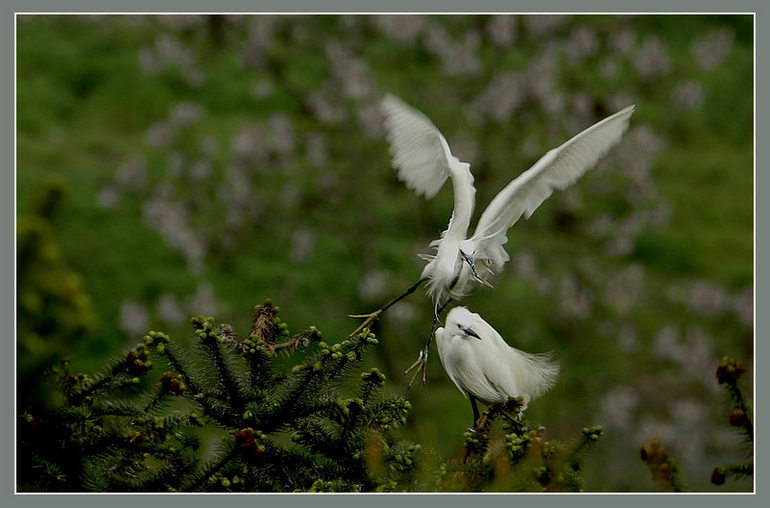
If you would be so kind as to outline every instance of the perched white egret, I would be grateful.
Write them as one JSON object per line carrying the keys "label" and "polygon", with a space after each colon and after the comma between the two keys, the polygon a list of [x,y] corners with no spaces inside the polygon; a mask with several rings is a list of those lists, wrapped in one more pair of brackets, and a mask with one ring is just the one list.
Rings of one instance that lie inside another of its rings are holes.
{"label": "perched white egret", "polygon": [[[507,240],[507,231],[523,215],[529,218],[539,205],[557,189],[565,189],[591,168],[619,141],[626,130],[635,107],[631,105],[584,130],[560,146],[547,152],[530,168],[515,178],[496,195],[481,215],[472,236],[468,234],[475,203],[475,187],[469,164],[462,162],[452,154],[446,139],[426,116],[389,93],[381,102],[393,165],[397,170],[399,178],[410,188],[429,199],[434,197],[449,176],[453,180],[454,208],[448,227],[431,245],[436,253],[422,256],[427,262],[417,283],[381,310],[385,309],[412,292],[424,281],[435,306],[433,329],[448,301],[462,299],[472,288],[473,282],[491,286],[489,280],[492,275],[501,271],[510,257],[503,247]],[[415,362],[406,373],[420,366],[425,380],[425,371],[433,330]]]}
{"label": "perched white egret", "polygon": [[478,314],[470,311],[465,307],[459,306],[451,309],[447,316],[445,327],[440,327],[435,331],[437,348],[441,362],[448,376],[462,393],[471,401],[475,426],[480,419],[476,400],[488,405],[518,397],[523,398],[523,410],[531,400],[542,395],[553,386],[559,371],[559,364],[552,360],[551,354],[530,354],[510,346],[495,329]]}

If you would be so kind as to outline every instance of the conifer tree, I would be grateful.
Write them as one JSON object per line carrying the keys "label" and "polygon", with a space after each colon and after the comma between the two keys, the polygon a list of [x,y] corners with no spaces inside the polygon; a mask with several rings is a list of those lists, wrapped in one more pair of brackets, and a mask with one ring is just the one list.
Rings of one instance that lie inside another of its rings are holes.
{"label": "conifer tree", "polygon": [[[289,338],[286,325],[278,318],[278,308],[268,301],[256,308],[250,334],[238,336],[229,325],[218,325],[211,317],[192,318],[194,344],[189,348],[160,332],[150,331],[141,343],[112,361],[97,375],[71,373],[65,363],[60,370],[58,380],[66,402],[51,411],[22,413],[19,424],[19,478],[21,490],[74,491],[245,491],[281,492],[302,491],[363,491],[411,490],[419,446],[397,440],[391,431],[404,423],[410,404],[402,398],[382,395],[385,376],[375,369],[352,376],[366,349],[378,342],[368,329],[333,345],[322,341],[320,332],[312,327]],[[278,360],[282,351],[290,358],[305,356],[287,372]],[[204,452],[206,439],[219,439],[213,451]],[[156,365],[163,365],[162,373],[151,378]],[[344,386],[345,378],[356,377],[352,386]]]}
{"label": "conifer tree", "polygon": [[711,482],[716,485],[723,485],[727,479],[741,479],[753,476],[754,469],[753,454],[754,431],[751,413],[742,389],[738,381],[745,372],[745,368],[733,357],[723,357],[717,369],[716,376],[719,384],[724,385],[727,393],[730,408],[729,417],[729,422],[731,426],[738,428],[742,435],[746,448],[746,458],[743,462],[727,464],[717,467],[712,471]]}

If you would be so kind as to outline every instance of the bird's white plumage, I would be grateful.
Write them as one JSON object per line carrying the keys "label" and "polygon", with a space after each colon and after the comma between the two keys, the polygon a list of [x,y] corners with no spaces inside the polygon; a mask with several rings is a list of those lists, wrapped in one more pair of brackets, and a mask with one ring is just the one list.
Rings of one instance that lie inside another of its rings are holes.
{"label": "bird's white plumage", "polygon": [[[470,269],[458,261],[458,244],[466,239],[475,204],[475,192],[474,181],[469,164],[462,162],[452,154],[444,137],[426,116],[392,95],[386,95],[381,104],[385,119],[393,166],[397,168],[399,177],[410,188],[430,199],[436,194],[449,176],[452,180],[454,196],[454,210],[446,230],[430,244],[436,249],[435,255],[422,256],[428,262],[423,271],[422,278],[427,281],[427,291],[437,305],[448,297],[461,298],[468,290],[470,275],[464,273]],[[457,277],[458,273],[466,276]]]}
{"label": "bird's white plumage", "polygon": [[387,136],[392,157],[392,163],[397,170],[399,178],[406,183],[407,187],[429,199],[433,198],[450,175],[450,164],[453,158],[445,138],[425,115],[406,104],[395,96],[387,94],[381,102],[381,109],[385,116],[385,125],[388,132]]}
{"label": "bird's white plumage", "polygon": [[448,228],[430,245],[436,249],[436,254],[422,256],[428,262],[422,273],[422,279],[427,281],[428,292],[438,306],[451,298],[460,299],[469,292],[472,280],[486,284],[490,276],[499,272],[510,258],[503,246],[507,241],[506,232],[523,215],[528,218],[554,190],[566,188],[596,164],[621,138],[627,127],[635,106],[630,106],[591,126],[560,146],[549,151],[529,169],[521,174],[498,193],[481,215],[473,235],[467,237],[475,203],[475,188],[470,166],[453,156],[444,137],[426,116],[392,95],[388,95],[381,101],[394,166],[398,171],[398,176],[410,188],[430,199],[436,194],[449,176],[453,179],[454,209]]}
{"label": "bird's white plumage", "polygon": [[597,164],[598,160],[617,144],[628,127],[630,118],[634,110],[634,106],[629,106],[586,129],[558,147],[549,151],[529,169],[511,182],[496,195],[481,215],[473,235],[470,239],[475,243],[475,259],[491,261],[491,269],[495,272],[499,272],[509,257],[503,247],[507,240],[506,232],[523,215],[528,219],[545,199],[549,197],[555,189],[562,190],[573,184],[578,178]]}
{"label": "bird's white plumage", "polygon": [[526,353],[507,344],[498,332],[477,314],[464,307],[455,307],[448,313],[445,327],[441,327],[436,330],[436,343],[441,362],[448,376],[465,396],[471,395],[485,404],[505,401],[514,397],[522,397],[525,409],[529,402],[545,393],[555,382],[559,369],[558,363],[552,360],[551,355]]}

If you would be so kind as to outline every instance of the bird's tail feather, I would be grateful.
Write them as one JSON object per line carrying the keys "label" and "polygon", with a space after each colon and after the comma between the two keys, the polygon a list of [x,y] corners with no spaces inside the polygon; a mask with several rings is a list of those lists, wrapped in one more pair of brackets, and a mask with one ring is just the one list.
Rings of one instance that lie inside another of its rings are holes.
{"label": "bird's tail feather", "polygon": [[530,385],[526,391],[531,394],[532,398],[534,399],[546,393],[555,383],[560,370],[560,362],[555,360],[552,353],[544,353],[536,354],[521,352],[524,363],[523,367],[529,372],[525,377]]}

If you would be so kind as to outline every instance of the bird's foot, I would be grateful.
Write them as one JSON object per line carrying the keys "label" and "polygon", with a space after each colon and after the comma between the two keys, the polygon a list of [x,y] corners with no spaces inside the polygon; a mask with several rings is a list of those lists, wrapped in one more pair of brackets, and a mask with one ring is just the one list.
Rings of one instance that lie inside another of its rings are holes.
{"label": "bird's foot", "polygon": [[414,370],[415,371],[411,378],[407,387],[407,390],[410,389],[414,381],[420,372],[422,373],[422,382],[424,387],[427,383],[426,382],[427,358],[425,351],[421,351],[417,359],[404,373],[405,376]]}
{"label": "bird's foot", "polygon": [[368,314],[360,314],[354,315],[352,314],[348,317],[355,318],[365,319],[348,337],[353,337],[366,328],[371,328],[371,325],[379,319],[379,315],[382,313],[382,309],[378,310]]}
{"label": "bird's foot", "polygon": [[489,418],[490,414],[490,410],[488,409],[483,411],[481,415],[475,422],[474,426],[472,430],[475,432],[484,432],[489,430],[490,423]]}
{"label": "bird's foot", "polygon": [[489,288],[494,289],[494,286],[488,281],[475,274],[474,275],[473,277],[476,282]]}
{"label": "bird's foot", "polygon": [[505,401],[496,403],[491,406],[493,409],[503,415],[516,429],[521,430],[523,429],[522,418],[522,413],[526,406],[526,405],[522,397],[514,397]]}
{"label": "bird's foot", "polygon": [[355,318],[362,318],[373,319],[371,320],[377,319],[381,312],[382,312],[382,308],[378,310],[367,314],[352,314],[348,315],[348,317]]}

